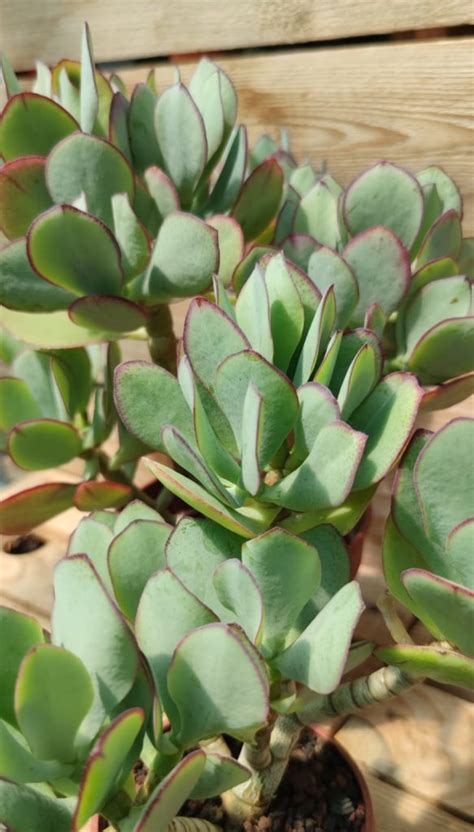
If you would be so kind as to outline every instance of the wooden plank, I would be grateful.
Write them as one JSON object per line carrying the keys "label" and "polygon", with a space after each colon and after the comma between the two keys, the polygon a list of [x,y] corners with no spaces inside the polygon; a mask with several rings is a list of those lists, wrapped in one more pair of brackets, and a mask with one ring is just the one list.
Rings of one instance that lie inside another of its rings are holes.
{"label": "wooden plank", "polygon": [[[299,160],[307,158],[318,167],[325,161],[331,173],[345,185],[366,167],[381,159],[388,159],[417,170],[431,164],[441,164],[456,181],[464,194],[466,235],[474,234],[474,169],[472,149],[472,39],[464,38],[424,42],[398,43],[327,49],[297,49],[285,52],[222,59],[218,62],[231,75],[239,95],[239,119],[248,125],[251,143],[264,131],[276,135],[282,127],[288,128],[293,151]],[[173,82],[174,76],[171,65],[160,64],[155,70],[159,87]],[[129,87],[146,77],[147,67],[141,66],[125,71],[123,75]],[[189,79],[194,64],[182,65],[183,79]]]}
{"label": "wooden plank", "polygon": [[413,832],[467,832],[472,829],[470,824],[435,806],[423,799],[398,788],[364,771],[370,793],[372,798],[377,832],[401,832],[401,830],[413,830]]}
{"label": "wooden plank", "polygon": [[446,692],[427,685],[421,685],[404,695],[382,704],[374,706],[348,719],[336,737],[357,761],[364,765],[373,773],[412,793],[467,817],[474,816],[472,782],[473,712],[470,704]]}
{"label": "wooden plank", "polygon": [[284,0],[237,0],[220,4],[212,0],[161,0],[154,2],[147,0],[89,0],[86,5],[70,0],[44,0],[40,3],[29,0],[0,0],[1,47],[7,49],[10,59],[16,68],[23,70],[32,68],[37,58],[50,63],[65,57],[78,58],[80,31],[83,21],[86,17],[93,33],[96,60],[111,61],[230,49],[314,42],[404,31],[456,26],[473,22],[472,6],[464,0],[417,0],[416,4],[408,0],[373,0],[369,3],[364,0]]}

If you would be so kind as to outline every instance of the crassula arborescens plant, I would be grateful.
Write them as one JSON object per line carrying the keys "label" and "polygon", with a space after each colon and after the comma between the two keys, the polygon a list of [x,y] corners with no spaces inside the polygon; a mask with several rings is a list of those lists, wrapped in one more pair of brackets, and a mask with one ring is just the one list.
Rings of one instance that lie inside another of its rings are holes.
{"label": "crassula arborescens plant", "polygon": [[435,641],[421,646],[415,645],[408,635],[401,633],[401,644],[379,650],[380,656],[411,673],[427,676],[439,681],[474,686],[474,576],[473,563],[474,541],[473,479],[474,419],[461,418],[452,421],[437,433],[418,431],[411,441],[397,473],[393,489],[391,513],[386,527],[383,551],[384,572],[390,593],[421,620]]}
{"label": "crassula arborescens plant", "polygon": [[374,333],[362,327],[345,333],[336,329],[337,303],[332,285],[322,296],[307,276],[279,255],[261,259],[246,281],[233,307],[223,287],[215,287],[220,306],[203,299],[194,299],[187,313],[177,380],[160,367],[140,362],[125,363],[116,369],[115,402],[126,428],[150,447],[166,452],[191,478],[160,463],[148,463],[165,487],[196,509],[237,533],[250,538],[276,522],[298,531],[331,521],[347,532],[365,510],[377,484],[394,465],[408,441],[423,393],[413,376],[398,372],[382,377],[382,348]]}
{"label": "crassula arborescens plant", "polygon": [[[129,100],[119,76],[106,77],[94,67],[90,37],[86,26],[84,31],[81,63],[63,60],[50,71],[40,64],[33,91],[23,91],[5,60],[3,68],[8,99],[0,119],[0,156],[5,160],[0,172],[0,226],[7,244],[0,256],[0,298],[7,308],[4,325],[39,347],[74,346],[116,337],[144,327],[151,338],[151,349],[156,359],[172,366],[175,358],[168,302],[200,293],[210,286],[213,272],[227,280],[244,252],[244,241],[253,241],[275,217],[281,201],[283,174],[277,163],[269,159],[249,171],[246,129],[236,125],[237,97],[229,78],[208,59],[201,60],[187,88],[179,80],[158,95],[152,73],[146,84],[138,84]],[[45,316],[52,315],[51,332],[45,331]],[[226,154],[217,174],[213,172]]]}
{"label": "crassula arborescens plant", "polygon": [[[358,585],[351,579],[345,543],[331,525],[322,525],[298,537],[277,526],[247,541],[210,519],[183,517],[173,529],[158,513],[135,500],[120,513],[98,511],[81,521],[56,572],[51,635],[44,633],[32,619],[2,607],[0,616],[4,637],[0,646],[0,822],[20,832],[32,832],[41,818],[42,828],[77,832],[91,816],[100,813],[115,831],[235,829],[266,810],[284,773],[303,726],[330,715],[347,713],[388,698],[408,688],[425,676],[474,687],[471,629],[473,610],[472,591],[458,582],[473,585],[469,571],[472,483],[452,474],[441,489],[441,474],[453,453],[463,472],[466,442],[472,443],[472,420],[454,421],[433,437],[415,435],[398,472],[383,554],[389,590],[424,621],[436,641],[424,646],[404,643],[403,627],[391,607],[383,608],[396,644],[376,649],[379,657],[391,664],[347,682],[343,677],[370,656],[374,644],[352,640],[363,605]],[[187,817],[198,804],[185,801],[221,796],[221,811],[210,820]],[[231,753],[223,734],[241,746],[238,758]]]}

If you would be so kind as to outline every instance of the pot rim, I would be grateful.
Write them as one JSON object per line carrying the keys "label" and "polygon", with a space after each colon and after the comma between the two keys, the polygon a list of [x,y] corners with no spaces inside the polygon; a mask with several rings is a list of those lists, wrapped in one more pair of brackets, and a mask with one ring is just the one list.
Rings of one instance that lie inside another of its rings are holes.
{"label": "pot rim", "polygon": [[364,825],[359,832],[376,832],[375,818],[372,800],[366,779],[362,771],[353,758],[337,739],[337,737],[331,735],[325,727],[315,724],[307,726],[318,736],[325,741],[333,744],[353,772],[360,789],[365,808],[365,816]]}

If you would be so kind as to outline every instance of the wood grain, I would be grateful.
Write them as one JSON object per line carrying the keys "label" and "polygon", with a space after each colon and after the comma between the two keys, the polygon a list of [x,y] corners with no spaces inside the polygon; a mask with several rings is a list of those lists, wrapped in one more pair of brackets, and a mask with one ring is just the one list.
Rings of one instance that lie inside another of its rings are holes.
{"label": "wood grain", "polygon": [[[293,151],[299,160],[308,159],[318,167],[325,161],[330,171],[345,185],[366,167],[381,159],[388,159],[417,170],[431,164],[440,164],[455,178],[465,197],[465,233],[474,234],[474,159],[472,147],[472,67],[473,41],[469,38],[326,49],[295,49],[287,52],[228,58],[218,61],[232,78],[239,94],[239,119],[249,127],[250,140],[254,141],[263,131],[276,135],[282,127],[288,128]],[[174,81],[171,65],[161,64],[156,67],[157,82],[160,88]],[[146,77],[147,67],[141,66],[122,73],[129,87]],[[188,63],[181,66],[184,79],[189,79],[194,64]]]}
{"label": "wood grain", "polygon": [[430,832],[466,832],[473,829],[471,825],[421,798],[411,794],[364,771],[373,803],[377,832]]}
{"label": "wood grain", "polygon": [[354,757],[374,774],[380,776],[407,791],[469,817],[474,815],[472,784],[473,711],[471,704],[439,689],[426,685],[420,685],[401,697],[367,709],[359,715],[349,718],[337,734],[337,738]]}
{"label": "wood grain", "polygon": [[304,43],[404,31],[456,26],[473,22],[472,6],[465,0],[417,0],[416,4],[409,0],[370,0],[275,0],[235,0],[225,3],[217,3],[213,0],[133,0],[85,0],[81,3],[71,0],[43,0],[39,3],[28,0],[0,0],[0,47],[8,51],[10,59],[18,70],[32,69],[36,57],[50,64],[64,57],[78,58],[80,31],[84,19],[88,20],[93,34],[96,61],[109,61],[162,56],[173,54]]}

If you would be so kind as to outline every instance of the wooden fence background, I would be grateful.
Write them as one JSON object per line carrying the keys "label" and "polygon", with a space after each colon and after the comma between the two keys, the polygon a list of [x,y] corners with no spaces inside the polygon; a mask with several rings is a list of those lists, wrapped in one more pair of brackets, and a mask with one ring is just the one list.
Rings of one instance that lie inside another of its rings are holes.
{"label": "wooden fence background", "polygon": [[[472,139],[472,115],[474,95],[474,4],[468,0],[225,0],[219,4],[214,0],[0,0],[0,46],[20,73],[32,71],[36,57],[50,64],[64,57],[79,58],[81,24],[86,18],[92,30],[96,59],[107,71],[118,66],[129,86],[145,78],[150,66],[154,66],[159,87],[172,80],[171,62],[179,62],[186,80],[199,53],[211,53],[231,76],[238,90],[240,120],[249,126],[251,142],[264,131],[274,135],[287,126],[294,154],[319,166],[323,160],[342,185],[382,157],[418,170],[429,164],[440,164],[455,178],[463,193],[465,233],[474,235],[474,162]],[[402,699],[332,726],[342,741],[368,773],[379,832],[468,832],[467,817],[472,816],[472,735],[469,730],[472,705],[452,693],[425,685]],[[65,550],[66,538],[80,517],[73,509],[38,530],[46,543],[37,553],[16,559],[0,551],[0,602],[31,610],[46,622],[50,608],[52,567]],[[388,496],[386,487],[377,498],[375,522],[366,548],[363,583],[367,599],[380,587],[380,543]],[[372,607],[363,623],[370,638],[387,638],[377,612]],[[456,415],[473,413],[472,401],[437,415],[436,426]]]}

